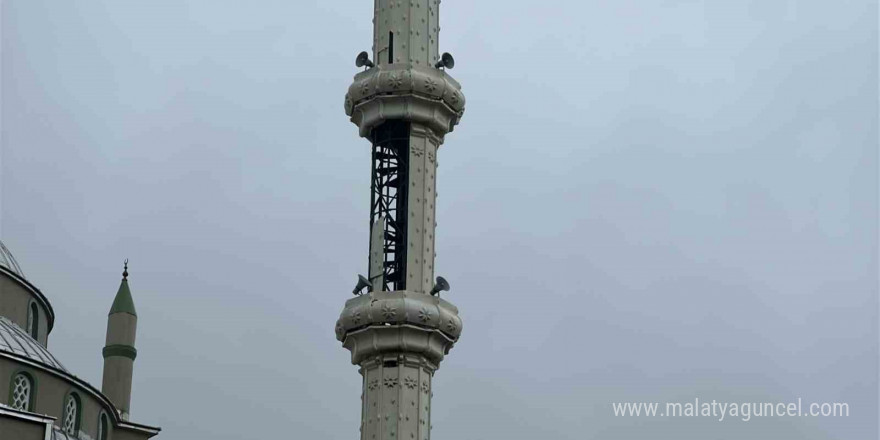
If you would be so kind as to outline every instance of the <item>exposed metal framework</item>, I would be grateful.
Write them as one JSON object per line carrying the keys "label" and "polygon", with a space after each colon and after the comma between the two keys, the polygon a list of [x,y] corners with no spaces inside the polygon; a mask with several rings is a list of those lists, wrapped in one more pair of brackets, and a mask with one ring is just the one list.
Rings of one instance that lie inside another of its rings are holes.
{"label": "exposed metal framework", "polygon": [[372,158],[372,166],[371,231],[374,222],[384,216],[383,263],[384,276],[382,290],[387,291],[402,290],[406,289],[407,196],[410,131],[410,123],[402,120],[391,120],[385,122],[372,130],[371,139],[373,145]]}

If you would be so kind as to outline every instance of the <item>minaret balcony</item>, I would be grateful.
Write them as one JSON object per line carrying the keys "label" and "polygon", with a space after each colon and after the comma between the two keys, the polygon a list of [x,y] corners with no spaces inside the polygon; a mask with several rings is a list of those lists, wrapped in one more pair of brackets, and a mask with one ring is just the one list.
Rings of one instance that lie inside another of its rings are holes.
{"label": "minaret balcony", "polygon": [[423,355],[435,364],[439,364],[458,339],[462,330],[462,321],[455,306],[444,299],[423,293],[404,291],[374,291],[348,300],[336,325],[336,337],[351,351],[353,364],[359,364],[362,360],[375,355],[394,353],[410,353]]}
{"label": "minaret balcony", "polygon": [[460,84],[442,69],[400,63],[375,66],[357,74],[345,97],[345,112],[359,128],[361,137],[368,137],[374,127],[389,119],[400,119],[420,123],[429,127],[441,138],[457,125],[464,112],[465,100]]}

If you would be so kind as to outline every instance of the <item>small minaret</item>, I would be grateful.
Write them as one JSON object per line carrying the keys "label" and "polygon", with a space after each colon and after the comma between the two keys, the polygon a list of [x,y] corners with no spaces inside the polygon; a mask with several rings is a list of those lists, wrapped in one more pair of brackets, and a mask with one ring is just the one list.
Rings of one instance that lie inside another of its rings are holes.
{"label": "small minaret", "polygon": [[121,283],[109,313],[106,338],[106,344],[103,350],[104,363],[102,391],[112,402],[120,412],[122,418],[127,420],[129,415],[133,372],[133,364],[137,354],[135,343],[137,316],[134,304],[128,284],[127,259],[126,259]]}
{"label": "small minaret", "polygon": [[455,65],[450,54],[439,55],[439,0],[374,0],[372,61],[366,51],[357,57],[356,65],[367,69],[356,74],[345,98],[345,112],[358,127],[360,136],[370,141],[372,157],[369,276],[359,283],[356,292],[370,285],[368,293],[348,299],[336,325],[336,337],[351,354],[351,363],[358,365],[362,379],[360,440],[430,440],[432,379],[440,364],[461,335],[462,321],[455,306],[436,294],[449,288],[444,279],[435,283],[436,172],[439,147],[463,116],[465,100],[459,84],[446,71]]}

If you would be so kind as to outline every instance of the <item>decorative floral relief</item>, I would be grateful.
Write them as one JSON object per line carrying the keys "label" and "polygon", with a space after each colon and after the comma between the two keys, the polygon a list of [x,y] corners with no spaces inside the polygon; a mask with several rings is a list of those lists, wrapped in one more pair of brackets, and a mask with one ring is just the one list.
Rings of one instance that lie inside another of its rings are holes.
{"label": "decorative floral relief", "polygon": [[446,327],[449,332],[455,332],[455,331],[457,327],[453,319],[449,318],[447,322]]}
{"label": "decorative floral relief", "polygon": [[401,87],[403,82],[403,79],[395,74],[391,74],[389,77],[388,81],[388,85],[394,89],[397,89]]}
{"label": "decorative floral relief", "polygon": [[392,388],[397,386],[398,384],[398,379],[394,377],[387,377],[385,378],[384,379],[384,386],[388,388]]}
{"label": "decorative floral relief", "polygon": [[356,312],[352,312],[351,317],[351,318],[356,326],[357,325],[360,324],[362,318],[361,314],[362,313],[358,311]]}
{"label": "decorative floral relief", "polygon": [[417,148],[413,148],[412,151],[413,156],[418,157],[422,157],[423,153],[424,155],[424,150],[416,147]]}
{"label": "decorative floral relief", "polygon": [[372,391],[372,390],[376,390],[379,386],[379,382],[378,379],[373,379],[368,385],[368,389]]}
{"label": "decorative floral relief", "polygon": [[365,95],[367,95],[370,91],[370,85],[369,80],[366,80],[361,83],[362,94]]}
{"label": "decorative floral relief", "polygon": [[390,306],[386,304],[382,306],[382,311],[383,317],[387,320],[391,320],[395,318],[396,316],[396,308]]}
{"label": "decorative floral relief", "polygon": [[457,92],[453,92],[453,93],[450,97],[450,99],[451,103],[456,104],[457,104],[459,100],[459,96]]}
{"label": "decorative floral relief", "polygon": [[429,151],[428,156],[429,161],[433,163],[435,160],[435,154]]}
{"label": "decorative floral relief", "polygon": [[418,382],[417,380],[410,377],[406,377],[404,380],[404,385],[408,388],[410,389],[414,389],[418,387]]}
{"label": "decorative floral relief", "polygon": [[433,92],[437,89],[438,85],[436,81],[432,78],[426,78],[425,83],[425,87],[428,92]]}
{"label": "decorative floral relief", "polygon": [[431,319],[431,313],[426,307],[422,307],[419,312],[418,316],[421,321],[426,323],[430,321]]}
{"label": "decorative floral relief", "polygon": [[427,393],[431,390],[427,381],[423,381],[421,385],[421,388],[422,392]]}

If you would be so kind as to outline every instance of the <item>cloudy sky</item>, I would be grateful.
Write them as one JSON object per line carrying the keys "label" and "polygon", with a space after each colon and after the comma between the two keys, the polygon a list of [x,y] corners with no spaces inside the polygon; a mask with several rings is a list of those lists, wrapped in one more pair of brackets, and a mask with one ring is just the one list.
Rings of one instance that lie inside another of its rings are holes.
{"label": "cloudy sky", "polygon": [[[562,0],[553,2],[443,0],[440,50],[452,52],[468,104],[464,119],[440,151],[436,272],[449,278],[465,323],[465,332],[436,375],[433,417],[435,439],[865,439],[878,437],[878,7],[872,0],[745,0]],[[357,438],[361,380],[332,330],[359,272],[366,272],[369,212],[369,147],[343,113],[343,96],[355,72],[354,55],[371,47],[372,1],[92,0],[2,0],[0,234],[28,276],[51,299],[58,317],[49,346],[70,371],[99,385],[106,314],[118,286],[123,258],[131,259],[131,284],[140,317],[131,419],[163,427],[162,439]],[[692,401],[695,397],[738,402],[847,402],[851,417],[734,420],[614,418],[612,401]]]}

